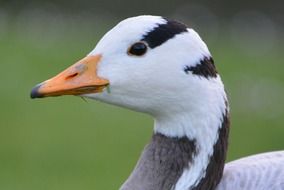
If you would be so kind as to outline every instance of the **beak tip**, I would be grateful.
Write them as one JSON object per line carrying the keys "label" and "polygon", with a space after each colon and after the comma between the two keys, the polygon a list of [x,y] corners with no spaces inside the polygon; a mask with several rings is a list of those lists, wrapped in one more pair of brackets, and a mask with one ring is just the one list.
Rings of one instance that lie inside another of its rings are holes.
{"label": "beak tip", "polygon": [[32,90],[30,94],[30,98],[32,99],[45,97],[43,95],[43,94],[40,93],[39,90],[42,85],[43,84],[39,84],[35,86]]}

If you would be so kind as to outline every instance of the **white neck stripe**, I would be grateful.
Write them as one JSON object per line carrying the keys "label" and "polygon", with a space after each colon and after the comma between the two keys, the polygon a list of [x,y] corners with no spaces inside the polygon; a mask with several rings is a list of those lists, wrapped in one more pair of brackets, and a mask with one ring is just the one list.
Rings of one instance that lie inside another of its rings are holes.
{"label": "white neck stripe", "polygon": [[[206,174],[206,169],[210,161],[210,157],[213,155],[213,151],[214,145],[217,141],[219,136],[219,130],[222,125],[223,119],[223,115],[225,115],[227,107],[226,102],[227,98],[223,88],[215,93],[206,93],[207,97],[201,95],[199,99],[201,101],[196,103],[197,107],[193,109],[175,115],[173,114],[169,116],[156,117],[154,131],[171,137],[181,137],[186,136],[190,139],[195,139],[197,147],[197,154],[194,156],[193,161],[188,168],[185,170],[175,186],[175,190],[182,190],[191,188],[197,185],[200,181]],[[210,79],[213,80],[220,80],[219,75],[216,79]]]}

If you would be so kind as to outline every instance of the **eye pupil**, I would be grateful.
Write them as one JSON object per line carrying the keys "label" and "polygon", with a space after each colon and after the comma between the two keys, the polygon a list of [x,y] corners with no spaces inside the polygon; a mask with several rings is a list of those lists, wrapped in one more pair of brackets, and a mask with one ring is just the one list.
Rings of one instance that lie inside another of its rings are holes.
{"label": "eye pupil", "polygon": [[134,44],[129,48],[128,52],[131,56],[132,55],[140,56],[145,54],[147,50],[147,47],[145,43],[142,42],[138,42]]}

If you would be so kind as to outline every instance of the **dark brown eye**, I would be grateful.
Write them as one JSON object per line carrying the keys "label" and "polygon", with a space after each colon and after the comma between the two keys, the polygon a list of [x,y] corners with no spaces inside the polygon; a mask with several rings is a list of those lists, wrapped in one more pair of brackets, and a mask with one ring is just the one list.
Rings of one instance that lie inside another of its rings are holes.
{"label": "dark brown eye", "polygon": [[134,43],[128,50],[128,54],[130,55],[141,56],[145,54],[147,50],[147,45],[143,42],[136,42],[138,43]]}

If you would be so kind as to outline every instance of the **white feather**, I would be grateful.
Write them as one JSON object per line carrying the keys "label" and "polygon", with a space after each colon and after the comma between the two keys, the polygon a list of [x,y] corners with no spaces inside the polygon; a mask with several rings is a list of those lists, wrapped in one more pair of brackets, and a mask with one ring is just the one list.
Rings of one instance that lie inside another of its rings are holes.
{"label": "white feather", "polygon": [[238,190],[284,190],[284,151],[278,151],[272,152],[259,154],[239,159],[240,160],[232,161],[225,165],[224,173],[221,181],[216,190],[233,190],[231,189]]}

